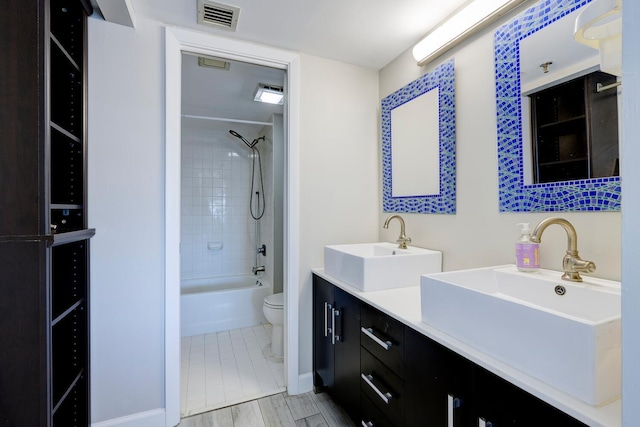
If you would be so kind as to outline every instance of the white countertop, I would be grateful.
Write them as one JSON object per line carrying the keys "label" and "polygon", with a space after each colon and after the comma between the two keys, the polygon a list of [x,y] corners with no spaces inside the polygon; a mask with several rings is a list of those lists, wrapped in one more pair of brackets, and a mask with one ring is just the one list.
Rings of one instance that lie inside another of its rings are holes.
{"label": "white countertop", "polygon": [[462,342],[421,321],[420,296],[420,286],[414,286],[389,290],[362,292],[332,276],[325,273],[323,269],[312,269],[313,273],[329,281],[333,284],[363,301],[398,320],[429,338],[447,347],[473,362],[566,413],[586,424],[593,427],[618,427],[622,425],[621,399],[617,399],[607,404],[596,407],[585,403],[569,395],[494,358],[489,356]]}

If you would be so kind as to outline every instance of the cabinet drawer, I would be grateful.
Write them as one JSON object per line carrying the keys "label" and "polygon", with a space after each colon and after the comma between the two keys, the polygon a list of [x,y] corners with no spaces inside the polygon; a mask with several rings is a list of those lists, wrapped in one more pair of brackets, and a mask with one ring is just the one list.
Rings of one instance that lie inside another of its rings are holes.
{"label": "cabinet drawer", "polygon": [[361,406],[360,404],[361,412],[361,420],[358,424],[358,426],[367,427],[393,427],[394,425],[387,418],[379,408],[378,405],[374,404],[363,392],[360,396]]}
{"label": "cabinet drawer", "polygon": [[381,361],[397,375],[401,378],[404,378],[404,331],[405,326],[400,322],[381,312],[367,305],[363,304],[361,310],[361,345]]}
{"label": "cabinet drawer", "polygon": [[395,425],[404,425],[404,383],[400,378],[365,349],[361,347],[361,369],[360,388],[362,393],[373,402],[377,405],[381,412]]}

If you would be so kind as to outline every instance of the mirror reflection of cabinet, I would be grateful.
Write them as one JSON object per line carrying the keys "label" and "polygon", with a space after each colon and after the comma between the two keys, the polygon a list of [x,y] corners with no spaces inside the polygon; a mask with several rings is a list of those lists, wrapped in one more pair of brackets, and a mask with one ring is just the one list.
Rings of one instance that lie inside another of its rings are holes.
{"label": "mirror reflection of cabinet", "polygon": [[618,176],[618,118],[616,89],[597,92],[597,84],[607,85],[616,82],[615,76],[600,72],[595,72],[562,84],[531,94],[531,120],[533,136],[534,183],[545,183],[614,176]]}
{"label": "mirror reflection of cabinet", "polygon": [[[563,43],[559,37],[551,37],[547,43],[537,41],[532,38],[548,31],[558,23],[564,23],[571,29],[569,39],[574,40],[576,17],[584,6],[595,2],[568,0],[555,0],[551,2],[542,0],[533,3],[531,7],[508,21],[494,32],[494,43],[496,88],[499,201],[500,212],[557,212],[580,211],[619,211],[621,207],[621,192],[620,177],[615,174],[617,153],[610,160],[602,162],[602,168],[613,172],[597,172],[598,157],[602,154],[610,157],[609,148],[600,149],[594,145],[595,135],[591,135],[590,167],[598,178],[561,180],[548,182],[534,182],[532,143],[533,129],[527,119],[531,116],[527,110],[530,106],[523,94],[529,95],[543,87],[548,87],[559,78],[545,78],[543,82],[538,79],[528,82],[526,70],[540,74],[540,65],[549,61],[553,62],[549,75],[576,49],[568,45],[563,54],[551,58],[549,48]],[[599,115],[597,109],[591,111],[592,121],[586,132],[593,134],[601,129],[604,123],[611,126],[619,121]],[[581,63],[562,75],[562,79],[597,70],[595,62]],[[539,52],[541,57],[525,59],[526,45],[542,47]],[[601,92],[606,96],[620,96],[622,89]],[[617,134],[617,129],[608,134]]]}

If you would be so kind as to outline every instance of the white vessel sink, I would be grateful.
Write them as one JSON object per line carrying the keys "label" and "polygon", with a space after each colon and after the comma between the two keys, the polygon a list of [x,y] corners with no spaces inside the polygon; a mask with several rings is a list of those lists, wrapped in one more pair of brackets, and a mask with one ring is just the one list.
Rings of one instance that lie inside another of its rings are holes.
{"label": "white vessel sink", "polygon": [[324,247],[324,264],[325,272],[363,291],[379,290],[420,285],[420,275],[428,273],[440,272],[442,267],[442,252],[410,246],[406,249],[399,249],[397,244],[389,243],[367,243],[363,244],[333,245]]}
{"label": "white vessel sink", "polygon": [[424,275],[421,279],[421,299],[422,321],[482,351],[591,405],[599,405],[619,397],[621,393],[621,303],[619,282],[583,277],[584,282],[580,283],[561,280],[561,272],[542,270],[538,273],[521,273],[513,266],[500,266]]}

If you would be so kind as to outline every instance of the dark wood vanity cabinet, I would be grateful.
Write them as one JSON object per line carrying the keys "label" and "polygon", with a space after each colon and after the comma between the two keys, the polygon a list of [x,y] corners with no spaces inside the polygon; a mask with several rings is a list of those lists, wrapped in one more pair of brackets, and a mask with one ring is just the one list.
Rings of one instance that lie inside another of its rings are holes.
{"label": "dark wood vanity cabinet", "polygon": [[406,372],[405,392],[406,396],[406,426],[435,426],[452,425],[456,427],[476,426],[483,427],[521,426],[530,427],[545,425],[553,426],[576,427],[585,425],[548,404],[412,329],[407,327]]}
{"label": "dark wood vanity cabinet", "polygon": [[339,405],[343,407],[352,419],[356,420],[359,415],[360,400],[359,391],[360,385],[358,373],[360,369],[360,301],[356,298],[317,276],[313,275],[313,331],[314,348],[313,355],[314,377],[314,387],[316,391],[326,390]]}
{"label": "dark wood vanity cabinet", "polygon": [[337,403],[347,411],[356,424],[368,427],[407,426],[443,426],[466,427],[538,426],[542,425],[576,427],[584,424],[395,319],[345,292],[322,278],[313,274],[314,385],[317,391],[324,389],[331,393]]}
{"label": "dark wood vanity cabinet", "polygon": [[423,425],[428,426],[449,426],[460,427],[473,425],[471,412],[474,372],[472,363],[452,351],[429,339],[413,329],[406,327],[406,357],[407,375],[405,391],[406,395],[406,425],[415,426]]}
{"label": "dark wood vanity cabinet", "polygon": [[90,424],[89,325],[89,240],[96,231],[86,228],[86,21],[92,9],[88,0],[12,0],[4,2],[0,20],[0,50],[3,54],[0,66],[0,230],[0,426],[84,427]]}
{"label": "dark wood vanity cabinet", "polygon": [[543,425],[570,427],[586,427],[586,425],[499,377],[476,365],[474,371],[474,386],[473,425],[479,425],[480,420],[484,421],[485,425],[497,427],[504,426],[512,426],[535,427]]}

